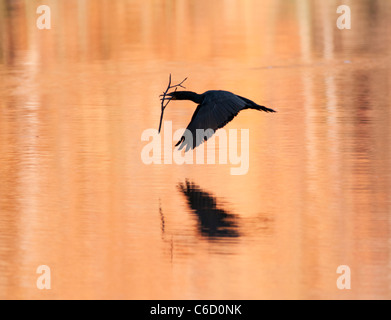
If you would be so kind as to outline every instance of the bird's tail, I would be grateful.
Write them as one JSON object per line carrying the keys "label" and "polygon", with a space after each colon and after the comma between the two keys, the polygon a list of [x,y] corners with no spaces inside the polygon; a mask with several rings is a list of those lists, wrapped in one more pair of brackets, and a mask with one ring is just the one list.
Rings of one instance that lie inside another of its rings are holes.
{"label": "bird's tail", "polygon": [[268,108],[264,106],[259,105],[252,101],[246,98],[239,96],[237,96],[246,102],[248,107],[247,108],[258,110],[266,112],[276,112],[276,111],[270,108]]}
{"label": "bird's tail", "polygon": [[251,106],[252,109],[254,109],[266,112],[276,112],[276,111],[270,108],[267,108],[267,107],[255,104],[256,105]]}

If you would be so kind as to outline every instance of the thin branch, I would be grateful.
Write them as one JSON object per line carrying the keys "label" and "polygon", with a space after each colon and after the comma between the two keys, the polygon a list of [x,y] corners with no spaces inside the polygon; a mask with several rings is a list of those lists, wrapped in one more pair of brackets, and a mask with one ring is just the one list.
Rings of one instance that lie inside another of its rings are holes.
{"label": "thin branch", "polygon": [[163,117],[164,111],[167,106],[171,100],[173,98],[166,98],[166,94],[167,95],[169,90],[175,88],[174,92],[177,91],[178,87],[185,88],[182,84],[187,80],[187,77],[181,82],[180,83],[175,85],[171,85],[171,73],[169,76],[169,82],[167,88],[163,93],[161,96],[161,113],[159,127],[158,133],[159,132],[160,134]]}

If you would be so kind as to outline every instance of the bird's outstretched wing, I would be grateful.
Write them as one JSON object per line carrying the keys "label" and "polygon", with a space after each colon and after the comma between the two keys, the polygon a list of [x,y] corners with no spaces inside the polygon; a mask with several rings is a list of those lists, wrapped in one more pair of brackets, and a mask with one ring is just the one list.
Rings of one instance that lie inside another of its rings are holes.
{"label": "bird's outstretched wing", "polygon": [[221,128],[233,119],[240,111],[249,107],[248,103],[234,94],[226,91],[215,91],[207,94],[202,104],[198,105],[189,124],[188,124],[187,129],[176,146],[179,146],[179,151],[185,147],[186,147],[185,152],[200,145],[204,141],[208,140],[213,135],[217,129]]}

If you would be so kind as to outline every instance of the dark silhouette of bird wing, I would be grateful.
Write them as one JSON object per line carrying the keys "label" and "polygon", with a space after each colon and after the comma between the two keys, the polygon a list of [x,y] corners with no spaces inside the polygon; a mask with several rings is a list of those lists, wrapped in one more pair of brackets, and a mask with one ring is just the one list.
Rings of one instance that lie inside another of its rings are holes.
{"label": "dark silhouette of bird wing", "polygon": [[[214,134],[216,130],[223,127],[235,117],[240,111],[249,107],[248,103],[234,94],[226,91],[207,91],[204,100],[196,109],[190,122],[187,127],[187,129],[176,146],[180,145],[178,150],[180,150],[186,147],[185,152],[198,146],[203,142],[209,139]],[[198,129],[203,129],[204,131],[197,130]]]}
{"label": "dark silhouette of bird wing", "polygon": [[199,227],[201,235],[211,239],[239,237],[240,236],[238,223],[237,222],[238,217],[234,214],[230,213],[223,209],[218,207],[216,203],[216,197],[210,193],[202,189],[194,183],[187,181],[178,185],[179,189],[186,197],[189,207],[197,215],[199,222]]}

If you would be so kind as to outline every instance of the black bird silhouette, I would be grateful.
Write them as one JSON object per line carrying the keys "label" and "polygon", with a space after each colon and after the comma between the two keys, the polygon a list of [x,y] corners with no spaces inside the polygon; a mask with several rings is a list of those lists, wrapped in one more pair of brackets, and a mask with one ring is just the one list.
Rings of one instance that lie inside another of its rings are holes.
{"label": "black bird silhouette", "polygon": [[186,197],[189,206],[197,216],[199,221],[199,226],[201,234],[202,235],[212,239],[223,238],[236,238],[240,236],[238,223],[237,222],[237,216],[222,209],[217,206],[215,197],[210,193],[202,189],[194,183],[187,181],[184,183],[179,183],[178,188]]}
{"label": "black bird silhouette", "polygon": [[[211,90],[201,94],[189,91],[177,91],[167,94],[170,100],[190,100],[198,104],[190,122],[187,127],[187,129],[179,141],[176,146],[180,145],[179,150],[186,147],[185,152],[198,146],[212,136],[216,130],[223,127],[235,117],[241,110],[248,109],[253,109],[268,112],[277,112],[274,110],[257,104],[249,99],[239,96],[227,91],[217,90]],[[197,129],[202,129],[206,131],[199,130],[197,133]]]}

